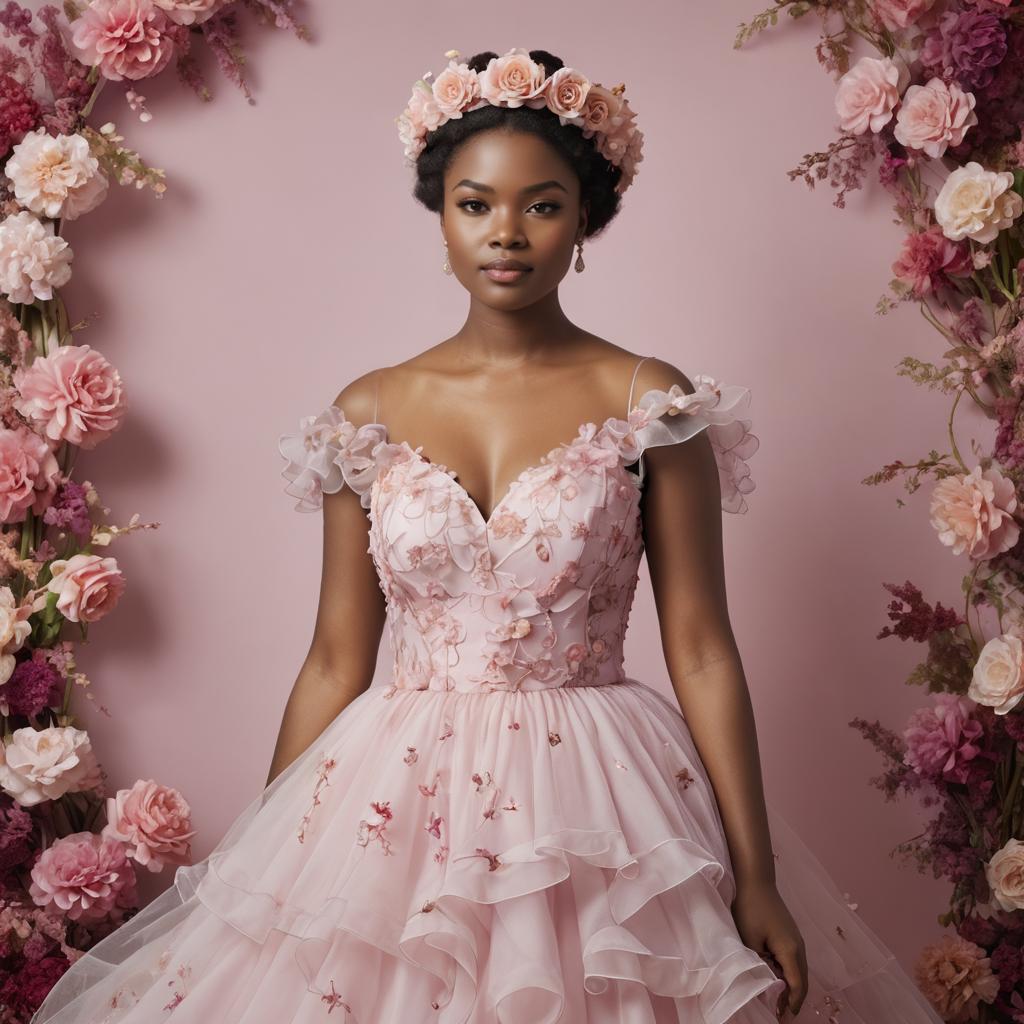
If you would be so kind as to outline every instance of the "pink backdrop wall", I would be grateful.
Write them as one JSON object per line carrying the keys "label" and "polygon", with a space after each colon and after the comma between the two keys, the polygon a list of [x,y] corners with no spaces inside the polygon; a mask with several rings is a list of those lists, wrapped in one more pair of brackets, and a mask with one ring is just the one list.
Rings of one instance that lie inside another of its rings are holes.
{"label": "pink backdrop wall", "polygon": [[[100,349],[121,369],[133,408],[124,430],[78,463],[122,523],[134,512],[163,525],[114,546],[130,582],[121,606],[96,631],[82,662],[111,718],[89,708],[84,715],[115,787],[148,776],[178,787],[192,804],[201,858],[264,783],[284,702],[311,639],[320,569],[321,517],[297,513],[282,489],[276,439],[371,366],[395,362],[455,331],[466,313],[465,291],[441,272],[442,252],[436,220],[414,203],[394,124],[416,76],[444,67],[443,51],[546,47],[608,86],[624,80],[647,141],[640,174],[608,236],[586,247],[587,272],[564,281],[562,304],[576,322],[624,346],[752,387],[754,428],[763,443],[752,464],[757,485],[747,516],[725,517],[730,606],[755,704],[767,793],[907,966],[935,934],[947,888],[890,860],[889,849],[920,830],[921,817],[906,803],[886,805],[867,780],[882,768],[874,751],[845,723],[858,714],[900,729],[921,695],[901,684],[921,650],[873,638],[886,621],[884,581],[916,580],[931,598],[958,605],[962,564],[944,553],[928,524],[924,491],[898,511],[899,484],[870,489],[859,481],[893,457],[910,459],[943,442],[946,404],[894,375],[902,354],[936,355],[936,336],[911,307],[883,319],[874,314],[899,237],[880,190],[853,194],[845,212],[785,176],[805,151],[824,147],[834,134],[833,86],[814,61],[814,19],[772,33],[741,51],[731,49],[736,27],[764,5],[748,0],[682,6],[673,1],[632,3],[625,48],[618,5],[518,3],[503,14],[440,0],[428,5],[321,4],[306,12],[314,42],[247,26],[255,107],[205,62],[217,99],[205,106],[171,79],[140,84],[155,119],[138,124],[114,86],[101,96],[96,124],[111,118],[149,162],[166,169],[170,186],[165,200],[121,188],[98,211],[66,228],[77,255],[66,297],[73,320],[100,315],[78,338]],[[670,695],[646,575],[639,588],[627,649],[627,670]],[[148,881],[151,894],[171,882],[167,872]]]}

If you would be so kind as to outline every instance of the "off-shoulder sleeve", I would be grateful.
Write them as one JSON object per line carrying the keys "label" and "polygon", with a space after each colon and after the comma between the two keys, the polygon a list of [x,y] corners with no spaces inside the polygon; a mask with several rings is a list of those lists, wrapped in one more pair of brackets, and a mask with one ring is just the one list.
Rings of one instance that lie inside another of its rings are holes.
{"label": "off-shoulder sleeve", "polygon": [[299,499],[295,510],[306,512],[316,511],[322,507],[324,493],[335,493],[345,484],[360,496],[361,505],[368,509],[370,501],[370,488],[377,474],[378,464],[374,451],[385,438],[387,430],[380,424],[370,423],[357,427],[348,420],[340,408],[332,405],[319,414],[301,418],[298,432],[281,434],[278,444],[279,453],[287,461],[281,475],[288,481],[285,492]]}
{"label": "off-shoulder sleeve", "polygon": [[745,513],[748,508],[745,498],[755,487],[747,461],[759,448],[759,438],[750,431],[751,421],[745,417],[751,398],[750,390],[743,386],[725,384],[708,375],[698,373],[693,379],[695,391],[687,395],[676,383],[666,391],[652,389],[642,395],[636,407],[641,411],[634,431],[640,455],[638,470],[642,482],[644,474],[642,455],[647,448],[683,442],[706,428],[718,466],[723,510],[732,513]]}

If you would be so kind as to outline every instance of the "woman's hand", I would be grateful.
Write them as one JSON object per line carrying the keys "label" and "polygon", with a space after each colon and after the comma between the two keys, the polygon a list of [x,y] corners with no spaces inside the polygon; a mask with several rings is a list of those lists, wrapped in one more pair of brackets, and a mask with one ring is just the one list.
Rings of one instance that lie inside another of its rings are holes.
{"label": "woman's hand", "polygon": [[787,988],[782,994],[775,1012],[780,1018],[787,1008],[796,1016],[808,992],[808,972],[804,942],[790,912],[773,884],[769,882],[738,885],[736,898],[732,906],[732,912],[739,933],[745,945],[761,954],[769,953],[781,966]]}

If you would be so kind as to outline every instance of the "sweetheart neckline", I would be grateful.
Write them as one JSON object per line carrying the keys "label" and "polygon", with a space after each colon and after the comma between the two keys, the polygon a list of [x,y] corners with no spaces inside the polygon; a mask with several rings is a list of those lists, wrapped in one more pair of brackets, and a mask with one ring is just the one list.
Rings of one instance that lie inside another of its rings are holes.
{"label": "sweetheart neckline", "polygon": [[[542,455],[538,461],[527,466],[509,482],[487,516],[462,481],[458,473],[445,464],[433,461],[422,453],[422,445],[414,447],[407,441],[391,442],[386,425],[376,424],[384,429],[385,443],[394,444],[404,449],[421,463],[441,471],[468,501],[485,532],[489,533],[492,524],[502,506],[511,499],[517,485],[532,473],[548,468],[550,457],[564,448],[572,445],[583,436],[583,431],[592,426],[596,429],[589,440],[590,444],[612,422],[628,423],[628,413],[626,420],[610,415],[599,427],[589,419],[578,426],[577,433],[571,440],[559,442]],[[641,489],[638,475],[626,472],[633,481],[639,494]],[[630,414],[640,408],[638,403],[630,410]],[[619,465],[623,466],[620,458]]]}

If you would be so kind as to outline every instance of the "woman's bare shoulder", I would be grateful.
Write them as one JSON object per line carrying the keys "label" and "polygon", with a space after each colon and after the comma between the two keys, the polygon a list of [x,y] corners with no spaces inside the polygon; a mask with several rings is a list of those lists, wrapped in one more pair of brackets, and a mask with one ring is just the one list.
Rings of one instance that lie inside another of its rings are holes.
{"label": "woman's bare shoulder", "polygon": [[354,379],[343,387],[332,403],[342,411],[348,421],[358,426],[373,422],[377,401],[378,387],[385,368],[376,368]]}

